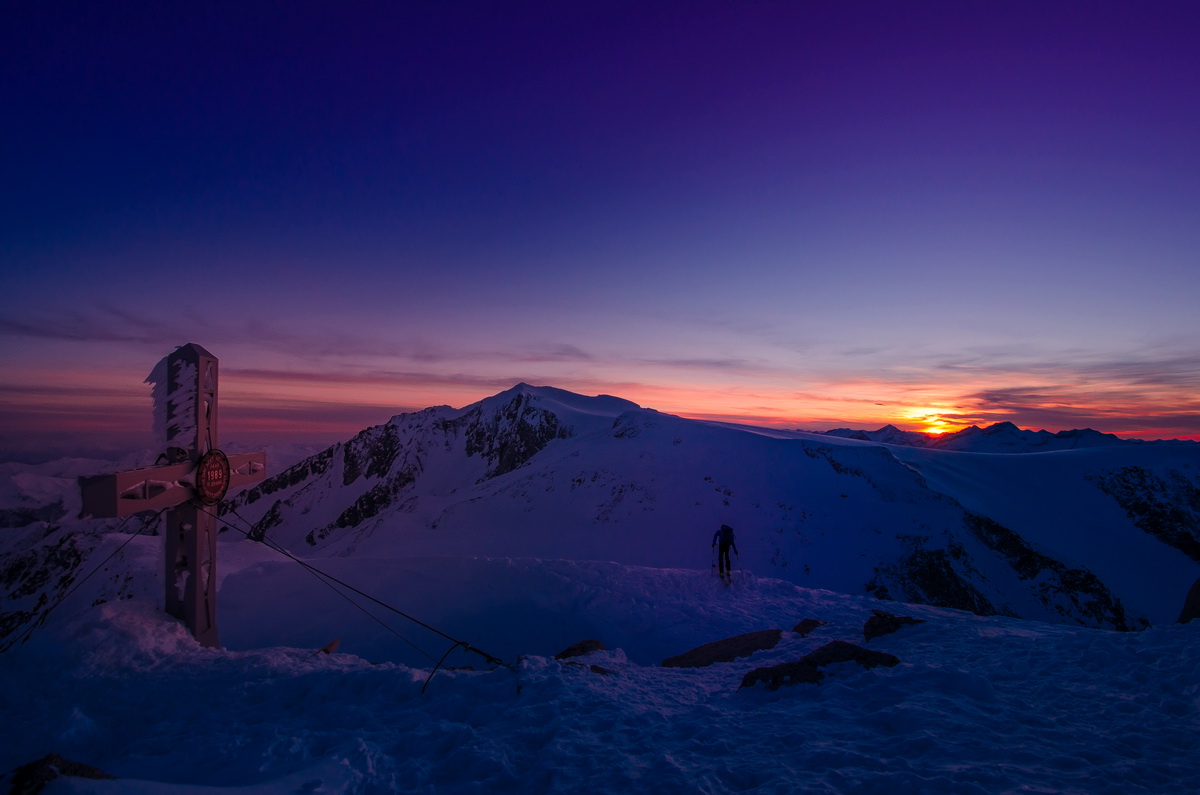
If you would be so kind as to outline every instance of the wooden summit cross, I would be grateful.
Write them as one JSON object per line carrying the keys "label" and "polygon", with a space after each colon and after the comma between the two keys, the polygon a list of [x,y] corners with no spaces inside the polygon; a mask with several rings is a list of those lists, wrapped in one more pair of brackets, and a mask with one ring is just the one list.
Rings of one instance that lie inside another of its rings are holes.
{"label": "wooden summit cross", "polygon": [[154,384],[156,430],[166,440],[165,464],[108,475],[80,478],[84,515],[122,518],[139,512],[166,510],[165,552],[165,608],[168,613],[182,620],[202,646],[219,647],[216,619],[216,568],[217,506],[230,488],[239,488],[264,479],[266,459],[264,452],[227,456],[216,448],[218,360],[200,345],[186,344],[167,356],[146,381]]}

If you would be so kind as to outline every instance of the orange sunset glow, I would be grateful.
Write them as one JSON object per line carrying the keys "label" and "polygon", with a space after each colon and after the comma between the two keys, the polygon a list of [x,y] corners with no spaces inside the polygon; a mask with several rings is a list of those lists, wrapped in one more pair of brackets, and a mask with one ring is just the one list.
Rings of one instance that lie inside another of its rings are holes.
{"label": "orange sunset glow", "polygon": [[145,374],[176,346],[194,341],[222,362],[222,434],[333,440],[425,406],[464,406],[523,382],[621,398],[679,416],[791,429],[896,428],[938,434],[1000,422],[1053,431],[1087,428],[1143,439],[1200,436],[1200,373],[1196,220],[1200,215],[1195,29],[1191,3],[1020,11],[955,3],[955,13],[887,4],[845,12],[838,3],[720,4],[658,9],[653,25],[605,4],[553,3],[527,18],[506,6],[466,13],[403,3],[340,18],[355,34],[303,6],[284,15],[330,44],[318,62],[269,15],[246,14],[247,33],[215,11],[169,2],[148,16],[106,3],[81,4],[66,23],[48,4],[25,2],[5,26],[11,80],[0,80],[9,117],[5,187],[11,206],[0,218],[5,280],[0,307],[0,450],[43,456],[132,444],[149,424]]}
{"label": "orange sunset glow", "polygon": [[[1093,382],[1070,388],[1047,383],[1025,389],[1034,399],[1004,387],[1002,375],[968,373],[936,383],[919,381],[910,367],[896,377],[808,379],[797,387],[786,383],[762,383],[756,376],[726,376],[724,383],[697,383],[646,368],[593,365],[590,376],[544,372],[506,375],[497,368],[468,376],[447,376],[421,371],[396,372],[341,364],[333,373],[311,368],[258,368],[234,346],[221,367],[221,437],[247,442],[309,439],[323,444],[348,439],[363,428],[385,422],[394,415],[440,404],[460,408],[524,381],[589,394],[611,394],[653,409],[690,418],[795,430],[827,430],[839,427],[872,430],[891,424],[902,430],[941,434],[1007,420],[1025,428],[1061,430],[1083,426],[1134,438],[1195,438],[1185,420],[1197,403],[1164,407],[1145,402],[1123,384]],[[149,445],[151,400],[144,378],[152,363],[73,373],[39,369],[8,391],[10,397],[0,411],[9,427],[28,431],[66,451],[95,444],[109,447]]]}

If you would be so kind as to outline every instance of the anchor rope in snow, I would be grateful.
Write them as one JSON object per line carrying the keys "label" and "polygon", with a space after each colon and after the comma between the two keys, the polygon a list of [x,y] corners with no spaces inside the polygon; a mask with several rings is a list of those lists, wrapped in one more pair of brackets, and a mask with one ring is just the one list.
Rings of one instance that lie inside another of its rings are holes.
{"label": "anchor rope in snow", "polygon": [[[466,650],[482,657],[490,664],[495,666],[512,667],[501,659],[452,636],[432,626],[388,603],[381,600],[330,574],[319,569],[308,562],[299,558],[275,542],[267,539],[265,533],[261,541],[275,551],[294,561],[316,575],[351,591],[429,631],[453,643],[453,645],[436,665],[435,672],[451,651],[460,646]],[[231,508],[230,513],[250,528],[252,524],[239,514],[236,510]],[[249,539],[251,534],[247,531],[230,524],[229,526],[241,533]],[[432,660],[431,656],[421,651]]]}
{"label": "anchor rope in snow", "polygon": [[436,663],[423,685],[420,692],[423,694],[426,690],[435,673],[439,670],[450,653],[461,646],[469,648],[465,643],[460,641],[449,647],[440,659]]}
{"label": "anchor rope in snow", "polygon": [[[95,574],[119,554],[137,537],[149,526],[158,520],[168,508],[163,508],[155,513],[153,517],[143,521],[142,525],[117,548],[87,574],[76,582],[64,593],[57,598],[53,603],[36,615],[27,631],[18,639],[0,647],[0,653],[6,651],[19,643],[27,642],[35,630],[44,624],[48,615],[62,604],[77,590]],[[131,519],[138,514],[132,514],[125,517],[121,522],[111,533],[120,533]]]}

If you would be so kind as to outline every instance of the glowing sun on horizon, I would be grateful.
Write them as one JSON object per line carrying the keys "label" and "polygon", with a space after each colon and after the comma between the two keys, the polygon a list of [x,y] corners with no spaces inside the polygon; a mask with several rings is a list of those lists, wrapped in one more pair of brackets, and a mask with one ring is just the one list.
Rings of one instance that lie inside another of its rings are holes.
{"label": "glowing sun on horizon", "polygon": [[941,417],[942,410],[931,407],[909,409],[906,415],[909,420],[924,426],[918,429],[924,433],[938,435],[953,431],[955,428]]}

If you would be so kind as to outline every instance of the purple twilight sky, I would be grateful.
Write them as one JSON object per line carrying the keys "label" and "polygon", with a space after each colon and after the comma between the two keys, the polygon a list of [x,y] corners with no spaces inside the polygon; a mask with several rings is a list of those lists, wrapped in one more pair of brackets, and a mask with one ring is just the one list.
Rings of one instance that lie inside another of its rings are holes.
{"label": "purple twilight sky", "polygon": [[1200,438],[1200,4],[1192,2],[685,2],[46,3],[20,0],[0,6],[0,80],[3,204],[0,220],[0,453],[29,455],[142,444],[151,423],[146,373],[177,344],[199,342],[221,358],[223,431],[249,440],[340,439],[401,411],[437,404],[463,405],[523,381],[620,396],[672,413],[814,429],[842,425],[940,430],[1004,420],[1049,431],[1085,426],[1129,436]]}

